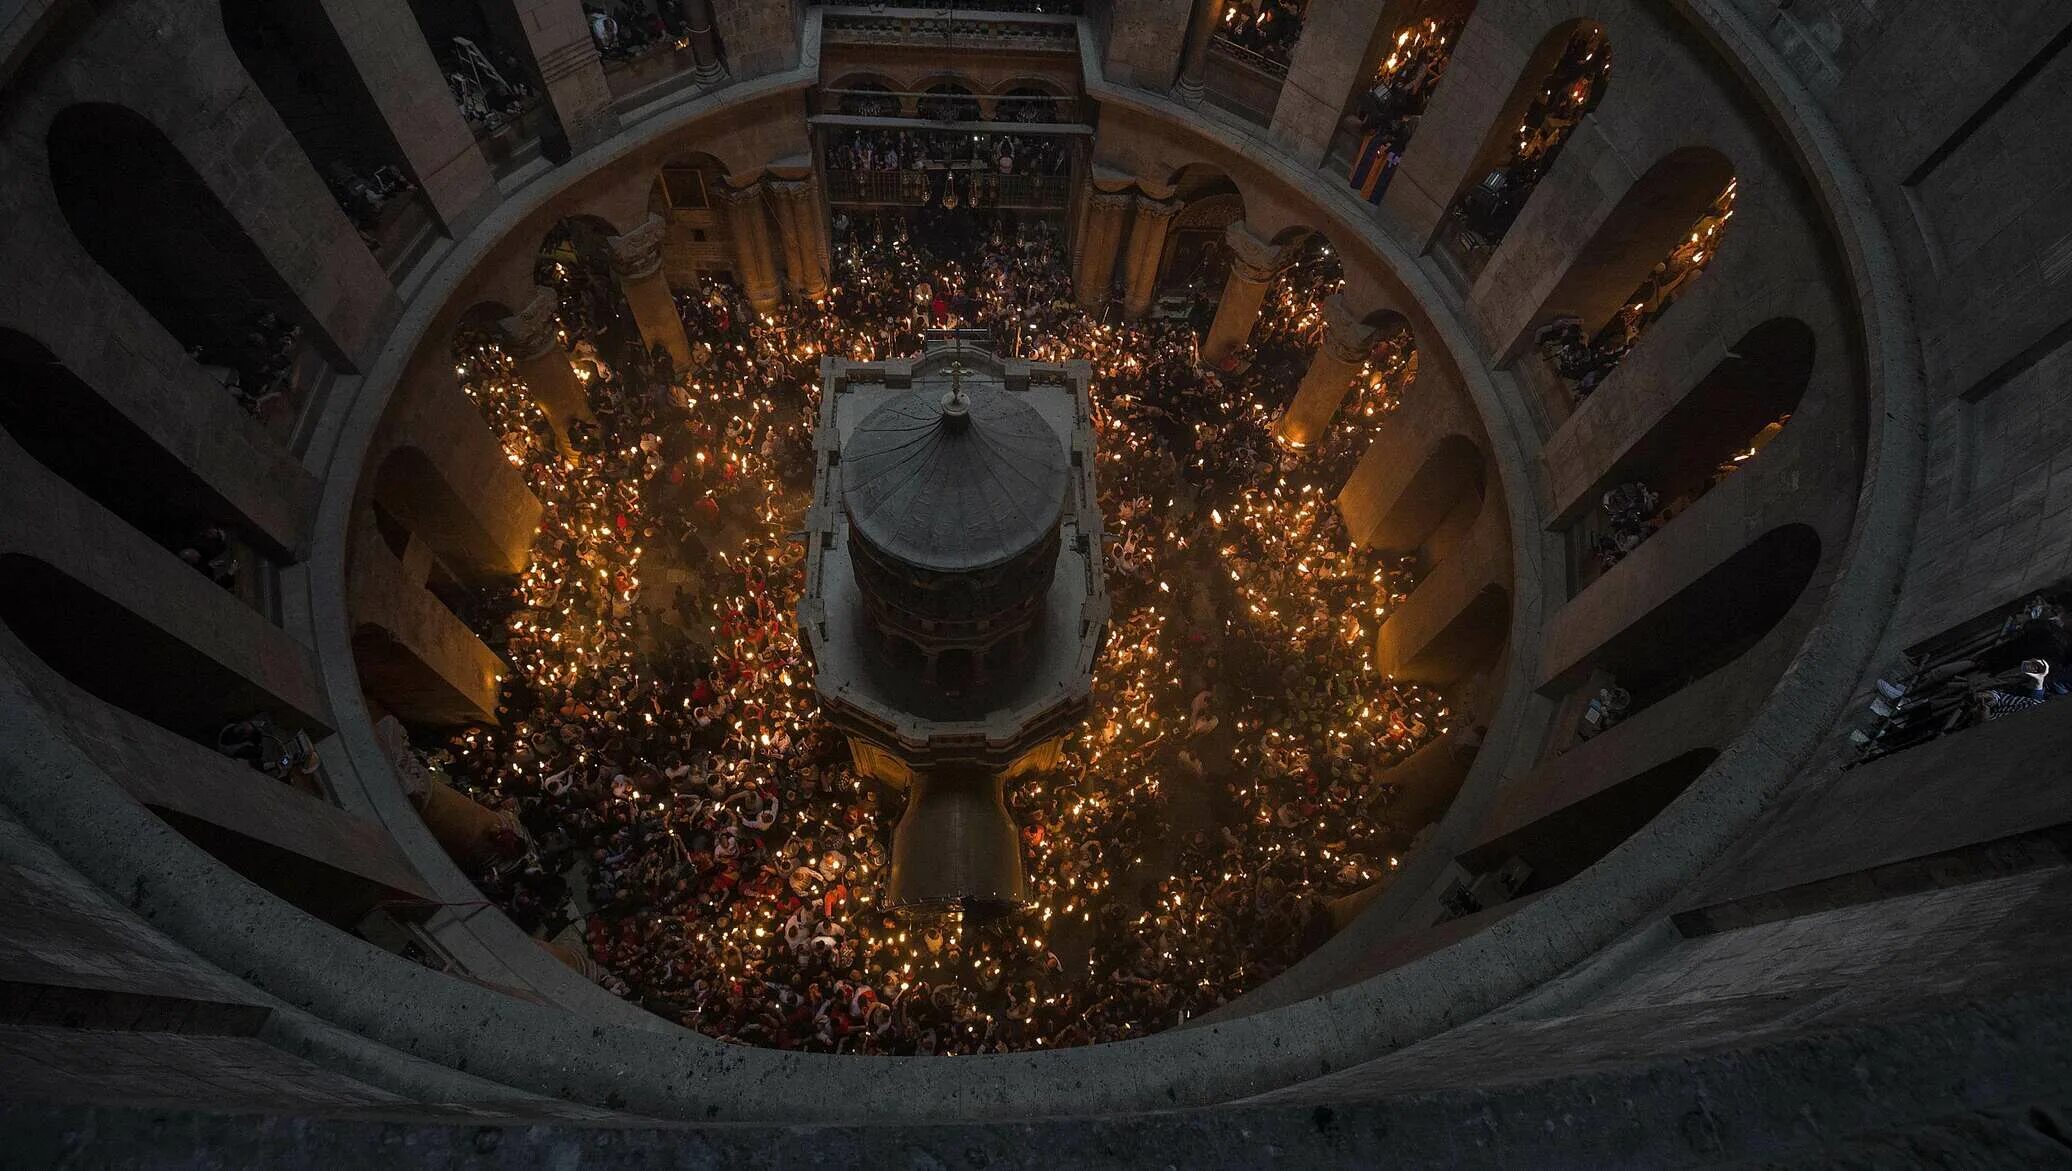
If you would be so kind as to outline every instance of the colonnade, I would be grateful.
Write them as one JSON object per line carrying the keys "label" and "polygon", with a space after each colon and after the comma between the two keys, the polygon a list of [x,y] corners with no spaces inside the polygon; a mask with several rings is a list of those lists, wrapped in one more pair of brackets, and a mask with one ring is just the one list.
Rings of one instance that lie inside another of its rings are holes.
{"label": "colonnade", "polygon": [[[1097,311],[1111,302],[1118,273],[1121,279],[1120,312],[1131,319],[1146,316],[1154,302],[1171,224],[1186,204],[1178,198],[1147,195],[1140,180],[1092,179],[1082,193],[1080,231],[1074,271],[1076,294],[1081,307]],[[1325,333],[1275,431],[1282,440],[1297,447],[1316,442],[1343,404],[1379,338],[1381,330],[1341,292],[1327,298]],[[1265,238],[1242,218],[1225,226],[1224,241],[1230,257],[1230,267],[1202,346],[1202,361],[1212,365],[1225,361],[1250,338],[1270,289],[1293,255],[1294,246]]]}
{"label": "colonnade", "polygon": [[729,231],[737,273],[744,294],[760,313],[775,310],[787,284],[793,293],[817,302],[828,296],[830,251],[826,206],[817,177],[809,173],[798,177],[757,179],[744,184],[724,184],[718,195]]}

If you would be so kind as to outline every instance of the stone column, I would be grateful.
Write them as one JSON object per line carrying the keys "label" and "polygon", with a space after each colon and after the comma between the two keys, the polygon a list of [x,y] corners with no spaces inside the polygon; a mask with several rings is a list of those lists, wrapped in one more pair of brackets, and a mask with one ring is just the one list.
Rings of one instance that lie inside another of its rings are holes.
{"label": "stone column", "polygon": [[499,199],[491,169],[447,90],[444,78],[407,0],[320,0],[324,10],[420,186],[436,217],[454,239],[464,236]]}
{"label": "stone column", "polygon": [[683,5],[694,62],[694,78],[700,85],[713,85],[725,80],[727,72],[719,57],[711,0],[685,0]]}
{"label": "stone column", "polygon": [[1285,260],[1285,250],[1257,236],[1240,220],[1226,227],[1226,240],[1232,259],[1230,271],[1202,350],[1202,360],[1213,365],[1221,362],[1249,339],[1268,288]]}
{"label": "stone column", "polygon": [[518,837],[503,817],[445,783],[435,782],[429,786],[419,812],[434,836],[450,856],[464,867],[474,869],[512,856]]}
{"label": "stone column", "polygon": [[1174,89],[1175,96],[1189,104],[1198,104],[1203,100],[1206,60],[1210,43],[1223,17],[1224,0],[1195,0],[1182,58],[1180,74]]}
{"label": "stone column", "polygon": [[744,294],[758,312],[768,313],[777,307],[781,298],[768,218],[763,205],[760,182],[743,187],[722,186],[718,194],[728,226],[737,270]]}
{"label": "stone column", "polygon": [[1124,215],[1133,198],[1130,192],[1105,192],[1090,187],[1087,194],[1087,210],[1078,270],[1075,274],[1075,285],[1078,304],[1089,310],[1096,310],[1108,302],[1113,278],[1117,251],[1122,238]]}
{"label": "stone column", "polygon": [[559,303],[553,290],[537,285],[533,295],[517,314],[500,322],[506,343],[515,361],[517,375],[526,382],[533,400],[547,416],[557,439],[565,451],[569,449],[568,428],[573,421],[593,418],[587,396],[557,335],[556,311]]}
{"label": "stone column", "polygon": [[1354,378],[1360,371],[1377,340],[1378,328],[1363,325],[1340,295],[1334,294],[1325,301],[1326,325],[1323,339],[1292,401],[1276,427],[1277,436],[1295,446],[1309,445],[1321,437],[1342,403]]}
{"label": "stone column", "polygon": [[645,344],[661,344],[667,349],[678,373],[690,370],[691,355],[683,323],[662,270],[661,247],[667,226],[661,215],[652,213],[637,227],[624,235],[608,237],[612,268]]}
{"label": "stone column", "polygon": [[1170,224],[1183,205],[1177,200],[1156,200],[1140,195],[1135,200],[1136,211],[1129,236],[1125,274],[1124,313],[1130,317],[1141,317],[1150,309],[1155,292],[1158,273]]}
{"label": "stone column", "polygon": [[590,33],[589,21],[578,0],[505,0],[512,6],[544,85],[546,99],[562,131],[570,155],[580,153],[616,134],[621,127],[601,62]]}
{"label": "stone column", "polygon": [[828,290],[828,269],[817,183],[811,177],[799,179],[771,179],[768,184],[774,201],[790,287],[814,302],[824,301]]}

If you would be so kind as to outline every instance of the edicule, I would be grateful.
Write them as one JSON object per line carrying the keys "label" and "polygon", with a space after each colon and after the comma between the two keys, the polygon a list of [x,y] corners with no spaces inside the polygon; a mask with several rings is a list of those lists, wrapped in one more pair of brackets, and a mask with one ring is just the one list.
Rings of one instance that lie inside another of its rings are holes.
{"label": "edicule", "polygon": [[920,358],[871,364],[826,359],[815,447],[814,497],[807,518],[807,580],[798,618],[816,665],[816,688],[828,718],[847,736],[857,771],[907,792],[908,806],[894,836],[887,905],[900,910],[1000,911],[1025,902],[1018,834],[1002,800],[1006,781],[1055,766],[1067,735],[1086,714],[1109,609],[1102,564],[1086,362],[1040,364],[995,358],[980,331],[939,331]]}

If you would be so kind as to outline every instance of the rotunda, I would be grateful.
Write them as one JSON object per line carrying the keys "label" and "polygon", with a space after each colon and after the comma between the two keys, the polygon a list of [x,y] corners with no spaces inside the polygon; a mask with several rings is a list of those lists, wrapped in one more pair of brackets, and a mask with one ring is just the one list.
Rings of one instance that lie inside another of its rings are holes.
{"label": "rotunda", "polygon": [[2068,866],[2072,565],[2066,447],[2072,256],[2056,119],[2072,95],[2072,23],[2059,7],[1816,0],[958,0],[926,9],[774,0],[23,0],[0,26],[0,1001],[0,1136],[23,1165],[396,1162],[1065,1165],[2044,1165],[2065,1155]]}

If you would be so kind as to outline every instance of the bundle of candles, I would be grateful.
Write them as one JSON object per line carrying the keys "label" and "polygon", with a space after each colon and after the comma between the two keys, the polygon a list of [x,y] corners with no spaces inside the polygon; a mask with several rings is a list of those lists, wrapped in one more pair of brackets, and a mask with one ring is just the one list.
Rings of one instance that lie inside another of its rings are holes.
{"label": "bundle of candles", "polygon": [[[525,929],[587,947],[616,991],[704,1033],[738,1042],[835,1052],[952,1054],[1066,1046],[1144,1035],[1215,1007],[1296,961],[1325,902],[1383,880],[1419,826],[1392,819],[1388,768],[1448,727],[1442,698],[1380,675],[1371,658],[1377,625],[1414,584],[1414,565],[1351,546],[1332,501],[1341,473],[1271,441],[1271,425],[1315,347],[1336,267],[1320,249],[1273,291],[1294,313],[1269,312],[1231,375],[1202,369],[1185,323],[1105,323],[1075,307],[1058,238],[1047,224],[1000,222],[960,255],[934,256],[899,220],[842,221],[835,243],[835,289],[824,306],[792,304],[766,317],[717,283],[680,298],[695,365],[668,382],[644,359],[622,305],[599,330],[570,322],[569,342],[618,359],[586,384],[597,417],[562,451],[493,340],[463,338],[455,368],[546,507],[531,564],[513,591],[461,609],[513,667],[497,726],[464,729],[433,761],[485,803],[515,811],[533,840],[527,861],[480,880]],[[1082,358],[1092,363],[1115,615],[1089,718],[1056,771],[1009,786],[1030,887],[1025,911],[993,920],[893,918],[877,904],[901,796],[852,775],[845,746],[818,713],[792,614],[802,585],[798,530],[810,485],[810,434],[821,354],[876,358],[916,353],[930,321],[988,327],[1001,350],[1043,360]],[[1369,434],[1415,368],[1394,350],[1362,377],[1344,442]]]}

